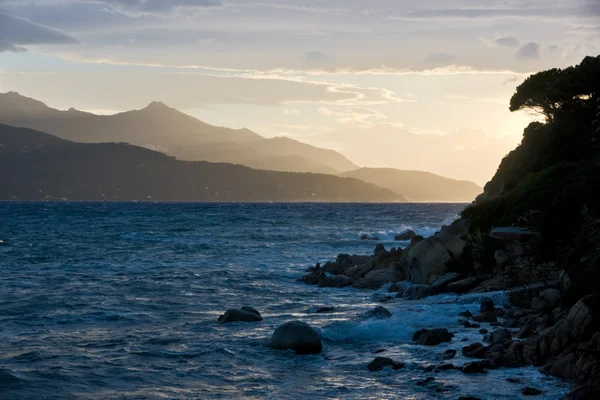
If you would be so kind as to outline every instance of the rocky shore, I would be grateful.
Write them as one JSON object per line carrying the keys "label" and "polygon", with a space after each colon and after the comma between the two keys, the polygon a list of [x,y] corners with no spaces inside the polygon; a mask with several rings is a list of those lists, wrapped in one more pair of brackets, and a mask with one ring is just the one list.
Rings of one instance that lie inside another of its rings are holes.
{"label": "rocky shore", "polygon": [[[442,355],[443,362],[431,368],[436,372],[457,369],[466,374],[483,373],[490,369],[535,366],[545,373],[572,382],[575,389],[565,399],[600,399],[600,318],[590,295],[583,297],[572,306],[565,305],[564,294],[571,283],[567,274],[551,263],[534,263],[528,243],[530,238],[526,231],[507,229],[490,232],[497,249],[494,254],[495,266],[474,265],[471,273],[461,272],[459,261],[462,255],[476,239],[469,235],[467,220],[460,219],[428,238],[412,235],[409,244],[403,249],[399,247],[388,250],[378,243],[372,256],[340,254],[335,261],[309,268],[299,281],[321,287],[369,289],[379,289],[387,285],[390,293],[379,300],[383,302],[393,301],[396,296],[410,301],[444,293],[466,294],[481,293],[479,313],[462,312],[458,317],[460,326],[480,331],[482,341],[464,344],[461,348]],[[412,340],[417,344],[432,346],[452,341],[452,326],[450,329],[433,329],[416,332]],[[369,370],[378,370],[388,367],[395,369],[401,368],[401,361],[378,357],[368,366]],[[474,360],[458,367],[449,363],[457,351]],[[507,300],[505,304],[496,304],[484,293],[503,291]],[[537,388],[524,386],[522,391],[523,395],[536,395],[541,393]],[[424,384],[440,390],[433,376]],[[483,323],[490,329],[480,329]]]}

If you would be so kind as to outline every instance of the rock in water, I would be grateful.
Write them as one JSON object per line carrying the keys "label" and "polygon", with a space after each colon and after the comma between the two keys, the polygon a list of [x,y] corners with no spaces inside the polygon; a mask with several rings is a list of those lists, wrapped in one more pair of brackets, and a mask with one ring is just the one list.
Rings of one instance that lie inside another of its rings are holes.
{"label": "rock in water", "polygon": [[493,311],[494,309],[494,303],[492,299],[488,297],[483,297],[480,301],[480,313],[484,313]]}
{"label": "rock in water", "polygon": [[369,363],[367,367],[369,371],[381,371],[386,367],[390,367],[395,370],[403,368],[404,364],[400,362],[397,362],[390,358],[384,357],[376,357],[373,361]]}
{"label": "rock in water", "polygon": [[306,323],[299,321],[291,321],[282,325],[275,330],[269,343],[270,347],[280,350],[294,350],[298,354],[319,354],[322,350],[322,344],[320,335],[316,330]]}
{"label": "rock in water", "polygon": [[382,306],[378,306],[373,309],[366,312],[360,315],[359,319],[386,319],[391,317],[392,313],[384,307]]}
{"label": "rock in water", "polygon": [[431,293],[436,294],[446,292],[449,284],[460,280],[461,275],[455,272],[449,272],[438,279],[432,283],[431,288]]}
{"label": "rock in water", "polygon": [[262,321],[262,317],[258,311],[251,307],[245,306],[238,310],[234,309],[229,309],[222,315],[218,319],[218,323],[222,323],[239,322],[237,321],[246,322],[255,322]]}
{"label": "rock in water", "polygon": [[437,328],[439,329],[423,330],[419,331],[413,335],[413,340],[420,344],[420,345],[433,346],[437,345],[443,342],[450,342],[453,336],[447,329],[443,328]]}
{"label": "rock in water", "polygon": [[416,235],[417,234],[413,231],[409,229],[404,231],[399,234],[394,236],[394,240],[401,241],[407,241],[413,239]]}
{"label": "rock in water", "polygon": [[431,294],[431,286],[426,284],[416,284],[410,286],[403,292],[402,297],[408,300],[416,300],[424,298]]}

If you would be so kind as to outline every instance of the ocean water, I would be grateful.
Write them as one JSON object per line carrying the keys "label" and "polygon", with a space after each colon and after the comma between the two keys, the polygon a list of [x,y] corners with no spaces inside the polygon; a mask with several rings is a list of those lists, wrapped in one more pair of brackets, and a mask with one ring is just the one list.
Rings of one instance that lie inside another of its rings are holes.
{"label": "ocean water", "polygon": [[[503,369],[468,376],[457,371],[423,372],[424,366],[440,363],[440,353],[483,339],[478,330],[459,327],[457,313],[466,309],[477,311],[479,296],[442,295],[418,301],[393,300],[384,304],[393,314],[391,319],[356,322],[353,317],[378,305],[386,290],[322,289],[296,282],[307,267],[333,259],[339,253],[371,254],[377,241],[360,239],[362,235],[378,238],[387,248],[407,244],[393,241],[393,235],[409,228],[426,237],[451,222],[465,205],[456,204],[272,204],[0,203],[0,290],[0,399],[437,399],[457,399],[462,395],[473,395],[485,399],[519,399],[521,388],[529,384],[545,391],[539,398],[558,399],[568,391],[568,384],[545,376],[533,368]],[[268,348],[266,343],[277,326],[291,320],[302,320],[321,330],[325,348],[321,355],[301,356]],[[411,344],[410,338],[417,329],[447,327],[457,335],[451,343],[428,348]],[[248,305],[257,308],[265,319],[258,323],[217,324],[217,317],[227,309]],[[376,356],[387,356],[406,363],[405,369],[369,372],[365,366]],[[448,391],[438,392],[417,385],[417,381],[432,376]],[[317,314],[308,312],[313,306],[336,306],[335,313]],[[507,383],[506,377],[522,378],[523,384]],[[468,361],[459,356],[450,362],[459,365]],[[494,293],[497,302],[502,302],[502,293]]]}

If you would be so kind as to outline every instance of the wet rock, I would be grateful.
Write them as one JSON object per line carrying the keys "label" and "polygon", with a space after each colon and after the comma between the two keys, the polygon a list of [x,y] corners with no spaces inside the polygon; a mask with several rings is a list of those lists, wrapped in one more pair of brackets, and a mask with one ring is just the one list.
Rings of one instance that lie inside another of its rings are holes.
{"label": "wet rock", "polygon": [[319,354],[322,350],[322,344],[320,335],[316,330],[306,323],[299,321],[291,321],[279,326],[274,332],[269,343],[270,347],[280,350],[294,350],[298,354]]}
{"label": "wet rock", "polygon": [[456,367],[452,364],[448,363],[447,364],[443,364],[437,367],[438,370],[451,370],[455,368]]}
{"label": "wet rock", "polygon": [[492,323],[497,322],[497,317],[495,313],[493,312],[485,312],[479,314],[474,317],[473,316],[473,320],[477,322],[481,322]]}
{"label": "wet rock", "polygon": [[486,363],[479,361],[473,361],[475,362],[470,362],[464,365],[461,369],[462,372],[467,374],[476,373],[483,373],[487,372],[486,369]]}
{"label": "wet rock", "polygon": [[468,396],[463,396],[459,397],[459,399],[457,400],[482,400],[479,398],[474,396],[466,395]]}
{"label": "wet rock", "polygon": [[396,292],[401,296],[406,289],[412,285],[412,283],[408,281],[400,281],[398,282],[392,283],[392,285],[390,285],[389,292]]}
{"label": "wet rock", "polygon": [[459,273],[451,272],[444,275],[431,284],[431,294],[436,294],[446,292],[449,284],[456,281],[460,280],[461,276]]}
{"label": "wet rock", "polygon": [[424,284],[417,284],[409,286],[402,295],[402,297],[408,300],[416,300],[424,298],[431,294],[431,286]]}
{"label": "wet rock", "polygon": [[494,304],[493,300],[489,297],[482,297],[480,301],[480,308],[479,312],[482,313],[490,312],[494,311]]}
{"label": "wet rock", "polygon": [[428,330],[427,329],[419,331],[413,335],[413,340],[415,340],[418,344],[428,346],[434,346],[444,342],[450,342],[453,336],[447,329],[443,328],[434,329]]}
{"label": "wet rock", "polygon": [[394,361],[393,359],[386,357],[377,357],[366,366],[369,371],[380,371],[387,367],[391,367],[392,369],[396,370],[400,369],[404,367],[404,363]]}
{"label": "wet rock", "polygon": [[375,235],[362,234],[360,237],[361,240],[373,240],[378,241],[379,239],[380,238]]}
{"label": "wet rock", "polygon": [[384,307],[382,306],[377,306],[377,307],[364,313],[359,316],[359,319],[386,319],[391,317],[392,313]]}
{"label": "wet rock", "polygon": [[426,372],[431,372],[435,370],[435,365],[431,364],[428,365],[424,367],[423,366],[423,371]]}
{"label": "wet rock", "polygon": [[510,383],[517,384],[522,383],[522,379],[520,378],[512,377],[508,377],[510,378],[506,378],[505,380]]}
{"label": "wet rock", "polygon": [[222,315],[218,317],[218,323],[244,322],[255,322],[262,321],[262,317],[258,311],[251,307],[245,306],[240,309],[229,309]]}
{"label": "wet rock", "polygon": [[495,329],[490,335],[490,343],[493,344],[498,344],[505,343],[512,340],[512,336],[511,332],[507,329]]}
{"label": "wet rock", "polygon": [[413,231],[409,229],[407,229],[399,234],[394,236],[394,240],[399,241],[407,241],[413,239],[416,235],[417,234]]}
{"label": "wet rock", "polygon": [[431,382],[435,381],[435,378],[433,377],[427,377],[427,378],[423,380],[417,381],[416,385],[419,386],[425,386]]}
{"label": "wet rock", "polygon": [[448,292],[457,293],[465,293],[477,286],[481,282],[481,278],[475,277],[472,277],[457,281],[449,284],[447,288]]}
{"label": "wet rock", "polygon": [[459,312],[458,316],[467,318],[471,318],[473,316],[471,312],[468,310],[460,312]]}
{"label": "wet rock", "polygon": [[457,351],[453,349],[449,349],[442,353],[442,359],[444,360],[448,360],[454,358],[457,352]]}
{"label": "wet rock", "polygon": [[557,289],[550,288],[542,291],[537,297],[532,300],[532,309],[542,311],[546,311],[554,309],[558,304],[560,300],[561,292]]}
{"label": "wet rock", "polygon": [[354,282],[352,285],[354,288],[363,289],[370,289],[372,290],[381,288],[385,284],[397,282],[401,280],[401,276],[399,276],[393,268],[387,268],[383,269],[373,270],[369,272],[362,278]]}
{"label": "wet rock", "polygon": [[480,329],[479,332],[480,334],[484,334],[484,335],[488,333],[488,329],[482,328],[484,329]]}
{"label": "wet rock", "polygon": [[485,358],[485,354],[488,349],[488,347],[483,345],[483,344],[476,342],[462,348],[462,354],[466,357],[474,358],[478,358],[482,359]]}
{"label": "wet rock", "polygon": [[519,331],[516,336],[519,339],[525,339],[529,337],[534,333],[534,329],[529,325],[524,325]]}
{"label": "wet rock", "polygon": [[539,389],[527,386],[522,389],[521,392],[523,395],[532,396],[543,394],[543,391],[539,390]]}

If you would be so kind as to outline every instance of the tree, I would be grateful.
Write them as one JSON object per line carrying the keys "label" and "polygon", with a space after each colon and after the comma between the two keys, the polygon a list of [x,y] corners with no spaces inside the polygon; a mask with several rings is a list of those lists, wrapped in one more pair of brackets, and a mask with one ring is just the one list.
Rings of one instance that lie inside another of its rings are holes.
{"label": "tree", "polygon": [[536,114],[545,116],[548,122],[553,121],[557,113],[561,110],[579,106],[592,97],[600,94],[600,56],[586,56],[580,65],[563,69],[556,68],[534,74],[528,77],[516,90],[510,101],[510,111],[528,109]]}

